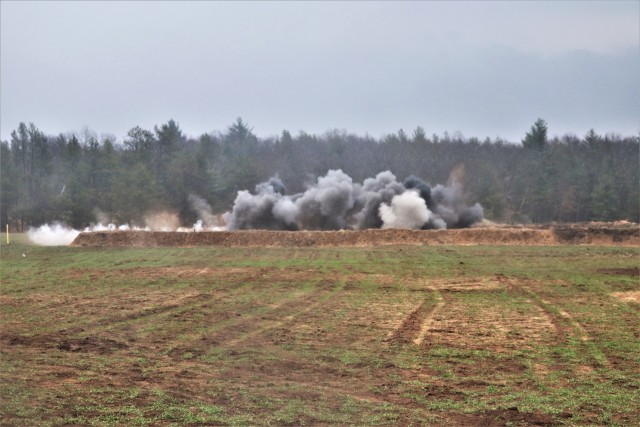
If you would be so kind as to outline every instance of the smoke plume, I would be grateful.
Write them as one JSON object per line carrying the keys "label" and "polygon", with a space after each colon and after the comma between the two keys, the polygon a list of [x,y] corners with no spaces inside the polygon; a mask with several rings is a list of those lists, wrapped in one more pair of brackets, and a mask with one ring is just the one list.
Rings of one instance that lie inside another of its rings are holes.
{"label": "smoke plume", "polygon": [[282,230],[293,230],[295,220],[299,215],[299,209],[292,200],[284,197],[285,188],[279,178],[273,176],[269,181],[256,185],[255,194],[251,194],[248,190],[239,191],[235,201],[233,211],[224,215],[228,229],[250,229],[254,228]]}
{"label": "smoke plume", "polygon": [[[251,229],[298,230],[321,230],[391,228],[430,229],[469,227],[483,220],[483,208],[478,204],[467,206],[461,182],[452,178],[446,186],[438,185],[433,188],[417,177],[411,175],[402,183],[398,182],[395,175],[389,171],[380,172],[376,177],[365,179],[363,184],[356,183],[341,170],[331,170],[324,176],[320,177],[302,193],[287,195],[285,185],[276,177],[256,186],[254,194],[246,190],[239,191],[232,210],[224,215],[228,230]],[[463,169],[457,167],[454,171],[457,178],[463,173]]]}
{"label": "smoke plume", "polygon": [[[332,170],[308,184],[305,192],[289,195],[282,181],[276,176],[256,186],[253,193],[247,190],[238,191],[232,210],[221,217],[213,213],[211,207],[204,199],[192,194],[188,196],[191,207],[198,217],[198,221],[190,228],[180,227],[178,215],[171,212],[154,212],[145,216],[145,229],[126,224],[98,223],[84,229],[85,232],[96,231],[125,231],[129,230],[190,232],[208,230],[215,231],[222,230],[221,222],[226,223],[226,230],[259,229],[284,230],[325,230],[385,228],[422,229],[439,229],[469,227],[483,220],[483,208],[479,203],[468,206],[463,189],[464,167],[458,166],[452,172],[446,185],[431,186],[412,174],[401,183],[391,171],[381,172],[374,177],[365,179],[362,184],[354,182],[352,178],[341,170]],[[32,228],[27,232],[30,240],[39,245],[69,245],[80,232],[56,223],[50,226],[46,224],[36,229]],[[96,209],[96,219],[107,221],[110,215]]]}
{"label": "smoke plume", "polygon": [[192,209],[196,212],[198,218],[198,222],[193,227],[198,231],[208,228],[218,227],[218,221],[217,216],[213,214],[212,209],[208,202],[202,198],[198,196],[193,194],[189,194],[188,199]]}
{"label": "smoke plume", "polygon": [[65,226],[59,223],[55,223],[51,225],[46,224],[36,228],[31,227],[27,232],[27,236],[33,243],[44,246],[60,246],[69,245],[78,236],[79,231],[73,229]]}
{"label": "smoke plume", "polygon": [[335,230],[347,228],[347,213],[353,208],[355,201],[355,188],[351,178],[340,170],[330,170],[326,176],[318,178],[317,182],[311,186],[301,195],[295,197],[295,204],[299,211],[298,220],[299,228],[310,230]]}
{"label": "smoke plume", "polygon": [[152,212],[154,213],[149,213],[143,217],[146,226],[153,231],[174,231],[179,227],[180,223],[178,215],[172,212]]}

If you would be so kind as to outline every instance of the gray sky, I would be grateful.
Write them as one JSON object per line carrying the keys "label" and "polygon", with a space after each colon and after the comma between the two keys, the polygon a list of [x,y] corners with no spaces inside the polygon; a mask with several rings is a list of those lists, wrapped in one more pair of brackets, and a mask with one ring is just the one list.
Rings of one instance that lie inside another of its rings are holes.
{"label": "gray sky", "polygon": [[518,142],[539,116],[548,122],[551,135],[569,132],[582,136],[592,127],[599,133],[637,134],[640,129],[640,1],[502,2],[240,2],[18,2],[1,1],[0,138],[7,140],[20,121],[33,122],[48,134],[80,130],[86,126],[99,133],[111,133],[122,139],[134,125],[150,129],[173,118],[189,136],[225,129],[239,115],[261,136],[277,135],[284,129],[318,134],[336,128],[376,137],[402,129],[409,133],[420,124],[428,134],[459,131],[468,137],[500,136]]}

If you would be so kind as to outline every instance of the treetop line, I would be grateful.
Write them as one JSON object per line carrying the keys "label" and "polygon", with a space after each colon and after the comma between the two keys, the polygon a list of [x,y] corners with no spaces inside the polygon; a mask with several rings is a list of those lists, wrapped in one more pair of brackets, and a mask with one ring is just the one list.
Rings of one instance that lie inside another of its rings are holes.
{"label": "treetop line", "polygon": [[599,135],[592,129],[582,138],[570,134],[549,139],[547,122],[538,118],[519,145],[500,140],[428,135],[420,126],[409,136],[403,131],[377,138],[359,136],[342,131],[330,131],[322,135],[312,135],[302,132],[295,136],[285,130],[278,137],[258,138],[246,122],[239,118],[222,133],[187,138],[174,119],[148,130],[137,127],[131,129],[121,145],[111,136],[98,137],[88,129],[80,134],[49,136],[32,124],[21,123],[11,134],[11,141],[0,143],[0,222],[18,231],[52,221],[60,221],[77,228],[101,221],[106,217],[112,222],[133,223],[141,220],[147,212],[164,210],[175,212],[183,224],[193,224],[197,218],[189,202],[189,195],[195,195],[207,201],[216,213],[230,210],[238,190],[249,189],[277,174],[291,192],[302,192],[308,182],[332,169],[341,169],[357,182],[388,169],[401,179],[414,174],[429,182],[446,182],[452,170],[463,163],[465,172],[463,183],[468,201],[483,204],[486,218],[499,222],[514,223],[563,221],[618,220],[640,221],[639,136]]}

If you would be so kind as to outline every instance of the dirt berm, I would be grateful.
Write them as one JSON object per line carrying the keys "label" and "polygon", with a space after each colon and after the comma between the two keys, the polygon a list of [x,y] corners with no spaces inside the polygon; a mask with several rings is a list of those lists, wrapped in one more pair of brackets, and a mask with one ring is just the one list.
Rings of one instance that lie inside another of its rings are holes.
{"label": "dirt berm", "polygon": [[624,245],[629,246],[640,245],[640,225],[626,223],[622,225],[596,223],[543,226],[532,228],[504,227],[484,227],[450,230],[416,230],[374,229],[359,231],[274,231],[260,230],[238,231],[196,232],[172,232],[118,231],[81,233],[71,245],[77,246],[130,246],[137,247],[182,246],[265,247],[360,246],[395,245],[543,245],[568,244]]}

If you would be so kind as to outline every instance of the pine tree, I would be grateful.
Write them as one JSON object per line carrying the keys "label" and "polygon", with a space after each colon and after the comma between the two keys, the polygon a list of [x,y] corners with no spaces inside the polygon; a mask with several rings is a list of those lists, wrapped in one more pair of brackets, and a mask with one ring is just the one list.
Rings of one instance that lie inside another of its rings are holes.
{"label": "pine tree", "polygon": [[544,120],[539,118],[534,124],[531,128],[531,130],[527,133],[522,141],[523,146],[529,149],[542,150],[546,147],[548,143],[548,139],[547,134],[548,128],[547,124]]}
{"label": "pine tree", "polygon": [[601,176],[596,185],[591,196],[591,204],[592,218],[596,220],[607,221],[618,219],[618,213],[616,197],[615,197],[613,180],[611,176],[607,174]]}

